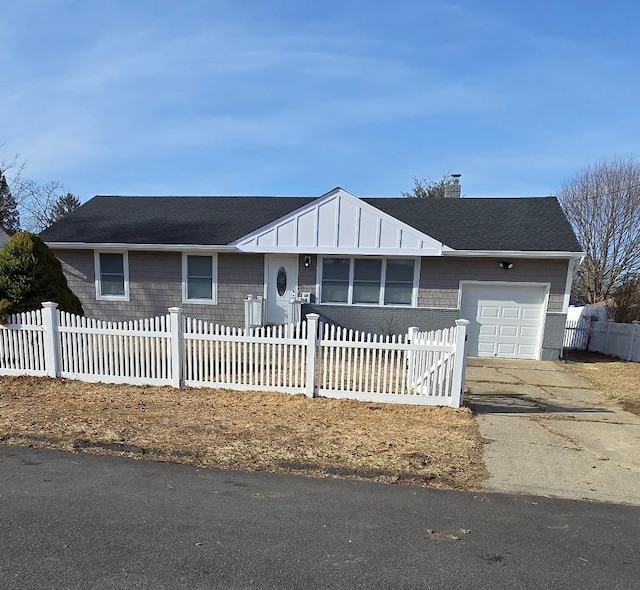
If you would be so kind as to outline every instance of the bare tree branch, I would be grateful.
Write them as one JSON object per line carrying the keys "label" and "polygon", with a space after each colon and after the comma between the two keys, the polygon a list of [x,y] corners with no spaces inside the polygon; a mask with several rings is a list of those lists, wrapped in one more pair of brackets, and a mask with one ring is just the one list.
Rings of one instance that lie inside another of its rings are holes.
{"label": "bare tree branch", "polygon": [[559,191],[558,198],[587,255],[585,260],[576,273],[574,284],[574,297],[587,303],[596,303],[607,299],[622,282],[626,276],[640,271],[640,164],[631,158],[626,160],[618,159],[601,162],[586,168],[564,184]]}
{"label": "bare tree branch", "polygon": [[[25,164],[17,155],[7,160],[0,158],[0,176],[5,178],[12,201],[16,205],[19,212],[19,223],[22,228],[37,233],[48,227],[55,220],[56,216],[54,212],[58,203],[64,199],[68,192],[61,183],[54,181],[44,184],[40,184],[24,176]],[[3,204],[0,199],[0,220],[4,218]]]}

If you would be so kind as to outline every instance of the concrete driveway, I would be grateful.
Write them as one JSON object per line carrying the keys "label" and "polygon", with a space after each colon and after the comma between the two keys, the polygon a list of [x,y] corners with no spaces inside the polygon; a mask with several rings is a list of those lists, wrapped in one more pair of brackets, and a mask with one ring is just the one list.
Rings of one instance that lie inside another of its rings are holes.
{"label": "concrete driveway", "polygon": [[485,482],[486,490],[532,494],[577,499],[587,499],[640,505],[640,418],[601,398],[591,385],[565,370],[561,362],[518,361],[501,359],[469,358],[465,401],[477,415],[481,434],[486,439],[485,460],[491,476]]}

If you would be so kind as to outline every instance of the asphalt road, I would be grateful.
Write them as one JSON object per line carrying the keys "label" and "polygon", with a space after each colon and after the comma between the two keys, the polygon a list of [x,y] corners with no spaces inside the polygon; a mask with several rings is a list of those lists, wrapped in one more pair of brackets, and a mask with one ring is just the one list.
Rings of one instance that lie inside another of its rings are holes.
{"label": "asphalt road", "polygon": [[408,486],[307,478],[296,476],[206,470],[171,464],[0,446],[0,589],[127,589],[276,588],[280,589],[341,588],[553,589],[557,588],[632,589],[640,587],[640,507],[530,497],[431,490]]}

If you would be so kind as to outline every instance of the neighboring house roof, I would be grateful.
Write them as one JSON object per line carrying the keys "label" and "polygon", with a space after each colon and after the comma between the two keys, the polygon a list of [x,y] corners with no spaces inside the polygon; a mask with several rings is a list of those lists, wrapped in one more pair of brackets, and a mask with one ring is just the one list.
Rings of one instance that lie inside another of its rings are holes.
{"label": "neighboring house roof", "polygon": [[[317,198],[281,197],[130,197],[96,196],[43,232],[40,237],[48,243],[199,245],[228,245],[314,202]],[[471,198],[449,199],[375,198],[361,200],[455,250],[570,252],[581,252],[581,248],[555,197],[538,198]]]}

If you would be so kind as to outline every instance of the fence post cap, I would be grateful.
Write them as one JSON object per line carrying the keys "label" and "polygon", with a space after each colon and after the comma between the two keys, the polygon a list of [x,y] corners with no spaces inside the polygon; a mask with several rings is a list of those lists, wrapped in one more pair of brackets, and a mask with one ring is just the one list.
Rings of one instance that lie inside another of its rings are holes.
{"label": "fence post cap", "polygon": [[168,310],[170,313],[178,313],[182,311],[182,308],[178,307],[172,307],[168,308]]}
{"label": "fence post cap", "polygon": [[58,303],[54,302],[46,301],[47,302],[42,302],[42,307],[47,308],[54,308],[54,309],[58,307]]}
{"label": "fence post cap", "polygon": [[461,326],[468,326],[470,323],[470,321],[465,319],[456,319],[455,322],[456,325]]}
{"label": "fence post cap", "polygon": [[315,313],[310,313],[305,315],[305,317],[309,320],[316,320],[320,318],[319,314]]}

